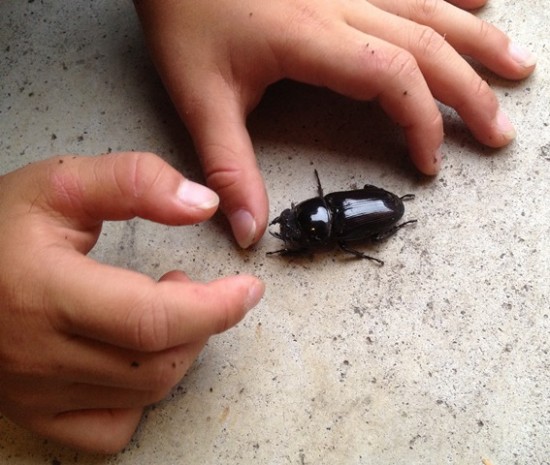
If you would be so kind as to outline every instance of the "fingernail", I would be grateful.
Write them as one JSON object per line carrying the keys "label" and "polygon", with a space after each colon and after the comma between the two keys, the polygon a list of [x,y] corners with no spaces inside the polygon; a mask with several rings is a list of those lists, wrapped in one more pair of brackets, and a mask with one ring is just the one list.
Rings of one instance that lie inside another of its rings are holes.
{"label": "fingernail", "polygon": [[257,305],[262,298],[264,294],[265,290],[265,286],[263,282],[259,280],[249,288],[247,296],[245,299],[244,304],[245,311],[247,312]]}
{"label": "fingernail", "polygon": [[228,217],[236,240],[240,247],[245,248],[249,247],[254,241],[256,230],[256,223],[252,215],[247,210],[239,210]]}
{"label": "fingernail", "polygon": [[505,113],[499,110],[495,118],[495,125],[498,131],[502,134],[509,140],[513,140],[516,136],[516,131],[513,125]]}
{"label": "fingernail", "polygon": [[537,58],[534,54],[524,47],[515,43],[511,42],[508,48],[509,54],[517,63],[526,68],[534,66],[536,64]]}
{"label": "fingernail", "polygon": [[187,206],[207,210],[217,206],[219,203],[219,198],[215,192],[202,185],[186,179],[184,179],[178,188],[177,195],[181,202]]}

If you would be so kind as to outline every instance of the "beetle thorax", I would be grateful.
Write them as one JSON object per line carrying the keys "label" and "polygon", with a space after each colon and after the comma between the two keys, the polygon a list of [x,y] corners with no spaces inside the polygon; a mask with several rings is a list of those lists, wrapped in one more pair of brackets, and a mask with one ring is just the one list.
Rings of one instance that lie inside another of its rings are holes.
{"label": "beetle thorax", "polygon": [[313,247],[325,245],[330,242],[332,225],[332,216],[323,198],[312,198],[301,203],[295,206],[291,209],[286,210],[281,214],[280,229],[281,238],[290,246],[294,248]]}

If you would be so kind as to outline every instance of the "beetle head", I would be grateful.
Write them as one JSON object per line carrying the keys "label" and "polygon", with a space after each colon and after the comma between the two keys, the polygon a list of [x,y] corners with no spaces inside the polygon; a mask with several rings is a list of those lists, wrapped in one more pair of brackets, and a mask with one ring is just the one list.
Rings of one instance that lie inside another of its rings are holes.
{"label": "beetle head", "polygon": [[327,244],[330,240],[331,226],[331,215],[323,198],[313,198],[294,206],[290,209],[286,209],[276,218],[270,224],[280,224],[279,232],[269,232],[274,236],[284,241],[287,246],[292,249],[299,249],[322,246]]}

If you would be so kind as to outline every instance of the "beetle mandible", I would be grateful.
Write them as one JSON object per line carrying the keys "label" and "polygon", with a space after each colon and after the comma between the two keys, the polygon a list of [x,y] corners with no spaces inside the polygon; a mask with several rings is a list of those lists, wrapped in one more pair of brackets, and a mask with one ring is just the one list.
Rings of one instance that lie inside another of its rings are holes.
{"label": "beetle mandible", "polygon": [[324,195],[318,172],[314,170],[317,182],[318,196],[292,205],[272,221],[269,226],[279,224],[279,232],[270,231],[270,234],[285,242],[285,248],[267,253],[267,255],[297,253],[336,244],[345,252],[353,255],[358,258],[371,260],[381,265],[385,263],[381,260],[349,247],[349,243],[368,242],[377,242],[386,239],[394,234],[405,225],[416,223],[416,219],[397,224],[405,212],[403,201],[415,199],[412,193],[400,197],[379,187],[366,184],[363,189],[335,192]]}

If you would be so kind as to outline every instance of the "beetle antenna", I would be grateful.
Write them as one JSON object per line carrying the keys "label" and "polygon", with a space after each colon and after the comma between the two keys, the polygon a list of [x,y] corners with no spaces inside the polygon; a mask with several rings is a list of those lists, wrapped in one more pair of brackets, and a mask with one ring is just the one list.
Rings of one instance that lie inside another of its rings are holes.
{"label": "beetle antenna", "polygon": [[324,195],[320,180],[318,173],[319,172],[315,169],[314,168],[314,173],[317,181],[318,193],[319,197],[323,199]]}
{"label": "beetle antenna", "polygon": [[406,194],[399,198],[403,201],[413,200],[415,197],[415,195],[413,194]]}

